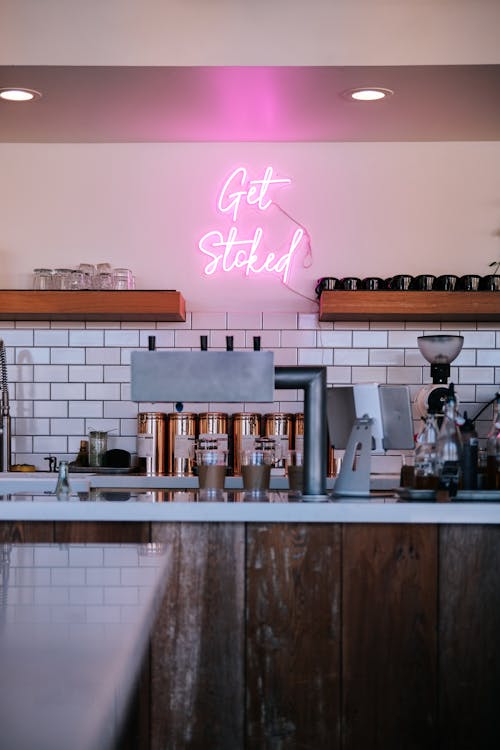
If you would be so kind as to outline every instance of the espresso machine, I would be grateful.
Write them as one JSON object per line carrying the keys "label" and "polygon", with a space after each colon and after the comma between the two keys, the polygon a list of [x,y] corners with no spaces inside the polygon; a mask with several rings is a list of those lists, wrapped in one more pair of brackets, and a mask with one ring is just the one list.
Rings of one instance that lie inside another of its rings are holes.
{"label": "espresso machine", "polygon": [[133,401],[153,403],[172,402],[224,402],[228,403],[257,402],[269,403],[273,401],[274,389],[304,389],[304,501],[326,501],[326,475],[327,471],[325,447],[327,438],[326,417],[326,366],[274,366],[273,352],[257,351],[250,352],[168,351],[157,351],[131,352],[131,397]]}

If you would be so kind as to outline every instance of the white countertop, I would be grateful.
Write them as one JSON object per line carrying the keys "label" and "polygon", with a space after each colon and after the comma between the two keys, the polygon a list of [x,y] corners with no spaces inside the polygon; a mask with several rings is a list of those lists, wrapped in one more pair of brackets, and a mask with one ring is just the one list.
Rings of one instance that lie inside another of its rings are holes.
{"label": "white countertop", "polygon": [[175,522],[352,523],[425,523],[500,524],[500,494],[497,502],[457,502],[447,503],[425,502],[401,502],[393,495],[356,499],[326,497],[303,500],[287,496],[287,492],[271,492],[266,499],[258,502],[246,497],[243,492],[224,492],[217,502],[199,500],[198,492],[178,490],[133,490],[129,492],[98,489],[86,493],[71,495],[68,500],[58,500],[54,495],[18,494],[5,496],[0,502],[0,521],[98,521]]}
{"label": "white countertop", "polygon": [[103,750],[114,747],[129,694],[137,674],[164,583],[169,551],[164,545],[36,544],[11,545],[1,544],[1,603],[2,625],[0,632],[0,746],[6,750]]}

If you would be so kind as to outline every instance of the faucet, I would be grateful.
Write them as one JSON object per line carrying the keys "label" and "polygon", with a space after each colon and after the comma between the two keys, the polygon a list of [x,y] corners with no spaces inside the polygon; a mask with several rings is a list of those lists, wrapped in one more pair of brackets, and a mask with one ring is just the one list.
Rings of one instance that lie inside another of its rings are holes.
{"label": "faucet", "polygon": [[0,460],[1,458],[1,471],[5,472],[11,470],[12,455],[11,438],[11,424],[9,400],[7,376],[6,353],[3,340],[0,339],[0,359],[1,381],[1,388],[2,392],[1,399],[1,422],[0,429],[1,451]]}

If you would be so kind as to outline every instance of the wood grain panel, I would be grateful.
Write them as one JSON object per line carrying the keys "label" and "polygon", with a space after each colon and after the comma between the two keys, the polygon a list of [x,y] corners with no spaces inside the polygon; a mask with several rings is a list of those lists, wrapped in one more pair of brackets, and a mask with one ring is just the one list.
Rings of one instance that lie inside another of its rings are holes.
{"label": "wood grain panel", "polygon": [[168,290],[69,291],[0,290],[0,320],[96,320],[149,321],[185,321],[185,300],[178,291]]}
{"label": "wood grain panel", "polygon": [[368,748],[372,750],[420,750],[436,747],[437,735],[436,699],[437,693],[437,646],[436,642],[437,594],[437,531],[434,526],[410,525],[344,525],[343,536],[343,728],[345,750]]}
{"label": "wood grain panel", "polygon": [[451,292],[439,291],[325,291],[321,294],[319,321],[350,320],[442,320],[446,321],[459,320],[469,320],[474,321],[483,320],[495,321],[500,319],[500,301],[498,292],[481,291],[476,292],[455,291]]}
{"label": "wood grain panel", "polygon": [[247,534],[247,749],[252,750],[334,750],[340,747],[339,719],[340,715],[340,531],[339,525],[249,524]]}
{"label": "wood grain panel", "polygon": [[448,525],[440,528],[440,565],[439,569],[440,591],[440,680],[441,748],[451,750],[480,750],[500,747],[500,526],[474,526]]}
{"label": "wood grain panel", "polygon": [[151,678],[150,671],[150,649],[148,648],[134,689],[129,701],[127,713],[117,741],[113,750],[150,750],[151,746],[150,717],[150,682]]}
{"label": "wood grain panel", "polygon": [[198,524],[166,523],[152,525],[152,540],[165,543],[170,559],[164,599],[152,643],[152,750],[238,750],[244,747],[244,549],[244,524],[202,523]]}
{"label": "wood grain panel", "polygon": [[56,523],[55,538],[56,543],[94,543],[101,544],[112,543],[135,544],[148,542],[150,535],[150,523],[128,522],[60,522]]}
{"label": "wood grain panel", "polygon": [[0,523],[0,541],[3,543],[49,543],[54,541],[54,522],[16,522],[4,521]]}

